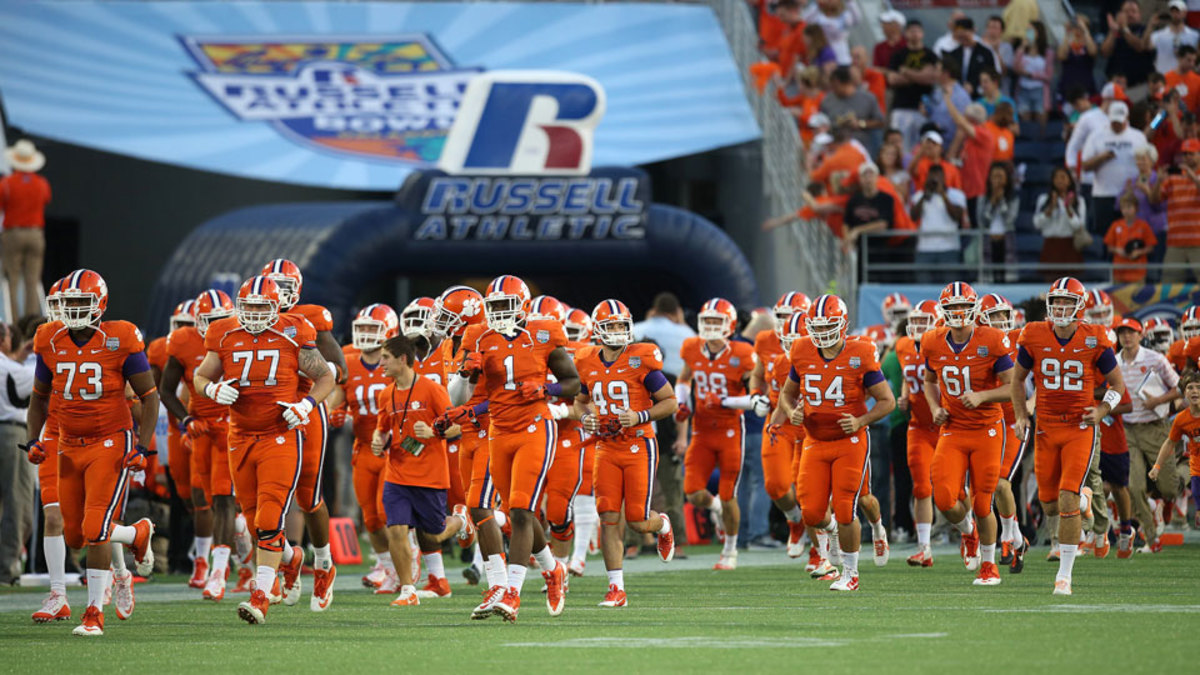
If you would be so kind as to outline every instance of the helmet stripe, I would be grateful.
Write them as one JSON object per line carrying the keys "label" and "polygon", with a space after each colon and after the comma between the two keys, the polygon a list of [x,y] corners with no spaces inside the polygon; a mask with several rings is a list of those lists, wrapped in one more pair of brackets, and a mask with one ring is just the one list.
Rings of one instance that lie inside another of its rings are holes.
{"label": "helmet stripe", "polygon": [[67,285],[70,289],[78,290],[82,275],[85,270],[81,269],[77,270],[71,275],[70,280]]}
{"label": "helmet stripe", "polygon": [[818,304],[815,312],[815,316],[823,316],[826,302],[829,296],[827,295],[822,295],[818,300]]}

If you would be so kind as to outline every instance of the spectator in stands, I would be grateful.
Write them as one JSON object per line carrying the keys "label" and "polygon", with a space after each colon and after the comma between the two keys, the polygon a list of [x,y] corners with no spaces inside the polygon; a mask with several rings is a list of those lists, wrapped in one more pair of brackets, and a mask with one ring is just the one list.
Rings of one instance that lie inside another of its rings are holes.
{"label": "spectator in stands", "polygon": [[834,52],[838,65],[849,66],[851,62],[848,39],[850,30],[861,19],[857,3],[843,0],[817,0],[814,4],[809,6],[803,13],[803,19],[811,25],[816,25],[821,28]]}
{"label": "spectator in stands", "polygon": [[[984,258],[997,267],[992,277],[993,282],[1014,281],[1016,276],[1012,266],[1017,263],[1015,222],[1019,213],[1019,194],[1016,188],[1011,164],[1007,162],[993,161],[988,171],[986,192],[977,203],[976,225],[985,231],[984,246]],[[1014,273],[1005,276],[1000,270],[1006,267]]]}
{"label": "spectator in stands", "polygon": [[1039,21],[1032,21],[1023,41],[1017,45],[1013,70],[1019,76],[1016,89],[1017,111],[1022,121],[1039,120],[1041,135],[1044,138],[1048,112],[1050,107],[1050,94],[1054,73],[1055,60],[1049,45],[1045,26]]}
{"label": "spectator in stands", "polygon": [[1065,166],[1057,166],[1051,174],[1051,191],[1038,197],[1033,218],[1033,224],[1043,237],[1042,252],[1040,258],[1041,263],[1066,265],[1060,268],[1047,268],[1042,271],[1043,278],[1049,282],[1061,277],[1078,273],[1078,268],[1070,266],[1083,262],[1082,255],[1075,245],[1075,239],[1079,232],[1086,232],[1086,203],[1077,192],[1073,175]]}
{"label": "spectator in stands", "polygon": [[[848,251],[860,246],[859,239],[870,233],[893,229],[895,224],[896,204],[895,197],[879,189],[880,169],[874,163],[866,162],[859,167],[858,174],[859,179],[857,188],[847,201],[844,213],[844,227],[843,240]],[[887,239],[883,237],[868,237],[866,247],[866,254],[860,253],[858,259],[859,281],[865,283],[864,265],[868,259],[877,263],[883,262],[888,252]],[[874,280],[882,280],[879,276]]]}
{"label": "spectator in stands", "polygon": [[1000,75],[994,71],[985,71],[980,74],[980,87],[975,101],[983,105],[989,116],[993,114],[997,105],[1004,102],[1016,107],[1015,101],[1001,90],[1000,81]]}
{"label": "spectator in stands", "polygon": [[687,325],[682,307],[677,296],[668,290],[657,294],[654,298],[651,309],[647,312],[645,320],[633,324],[633,338],[638,341],[652,340],[660,347],[663,357],[663,371],[672,379],[680,373],[684,364],[680,355],[680,350],[685,339],[696,335],[695,331]]}
{"label": "spectator in stands", "polygon": [[780,0],[776,8],[775,14],[780,21],[779,35],[773,39],[772,43],[767,44],[765,52],[770,57],[772,50],[783,74],[793,72],[800,57],[805,53],[806,45],[803,31],[806,25],[801,16],[801,8],[798,0]]}
{"label": "spectator in stands", "polygon": [[1075,86],[1081,87],[1089,97],[1097,93],[1094,74],[1096,56],[1099,50],[1091,35],[1088,18],[1082,14],[1077,14],[1074,20],[1066,23],[1065,38],[1057,47],[1057,59],[1061,64],[1058,91],[1059,95],[1070,101],[1068,94]]}
{"label": "spectator in stands", "polygon": [[1180,92],[1174,88],[1160,93],[1157,97],[1150,100],[1154,113],[1145,133],[1148,140],[1157,151],[1157,156],[1164,166],[1170,166],[1174,164],[1185,134]]}
{"label": "spectator in stands", "polygon": [[973,227],[978,227],[977,214],[977,201],[985,192],[988,172],[993,160],[995,140],[986,125],[987,117],[985,108],[980,103],[970,103],[962,113],[954,105],[948,94],[946,99],[951,116],[957,127],[957,131],[950,155],[959,157],[961,164],[961,187],[966,197],[968,217]]}
{"label": "spectator in stands", "polygon": [[1014,159],[1015,145],[1015,132],[1018,128],[1014,115],[1014,105],[1005,101],[997,105],[994,112],[984,126],[988,129],[993,138],[994,144],[992,155],[993,161],[1005,161],[1010,162]]}
{"label": "spectator in stands", "polygon": [[933,51],[924,45],[924,30],[920,21],[910,19],[904,30],[905,46],[893,56],[887,75],[888,84],[893,90],[890,125],[903,133],[905,151],[919,142],[920,126],[927,120],[921,111],[922,99],[930,94],[938,76],[936,67],[937,59]]}
{"label": "spectator in stands", "polygon": [[939,37],[932,46],[936,56],[940,59],[944,58],[945,54],[959,47],[955,30],[957,22],[961,19],[967,18],[967,15],[962,10],[954,10],[947,16],[946,32]]}
{"label": "spectator in stands", "polygon": [[[1138,207],[1138,200],[1131,192],[1125,192],[1119,199],[1120,210],[1122,217],[1113,222],[1104,238],[1105,245],[1116,267],[1113,272],[1113,280],[1120,283],[1144,282],[1146,278],[1146,267],[1147,255],[1158,241],[1147,222],[1137,217]],[[1138,265],[1135,267],[1119,267],[1125,265]]]}
{"label": "spectator in stands", "polygon": [[1193,113],[1200,112],[1200,74],[1196,73],[1197,57],[1197,46],[1184,44],[1176,50],[1176,67],[1168,71],[1162,71],[1166,88],[1179,92],[1187,110]]}
{"label": "spectator in stands", "polygon": [[904,36],[905,16],[896,10],[888,10],[879,15],[879,19],[885,39],[875,45],[873,55],[873,64],[876,68],[885,69],[891,68],[892,59],[894,55],[904,48]]}
{"label": "spectator in stands", "polygon": [[1075,110],[1081,111],[1072,128],[1066,147],[1065,164],[1080,177],[1080,193],[1086,200],[1090,200],[1094,174],[1090,171],[1079,171],[1080,159],[1084,148],[1091,135],[1095,130],[1108,125],[1107,110],[1110,103],[1116,100],[1128,101],[1123,87],[1117,83],[1109,82],[1101,89],[1101,102],[1099,106],[1093,107],[1083,91],[1078,88],[1073,91],[1069,101]]}
{"label": "spectator in stands", "polygon": [[944,136],[952,138],[955,131],[955,125],[946,103],[946,99],[951,99],[956,107],[961,111],[971,102],[970,95],[960,81],[959,65],[954,60],[947,60],[941,64],[938,85],[934,89],[926,106],[926,111],[931,122],[937,125],[939,132]]}
{"label": "spectator in stands", "polygon": [[1182,174],[1170,176],[1153,187],[1150,201],[1157,203],[1165,201],[1167,205],[1167,248],[1164,258],[1166,264],[1185,264],[1191,266],[1163,270],[1162,279],[1163,283],[1181,283],[1187,280],[1190,272],[1194,277],[1200,266],[1200,176],[1196,175],[1200,167],[1200,140],[1192,138],[1185,141],[1181,149],[1183,157]]}
{"label": "spectator in stands", "polygon": [[1123,75],[1126,79],[1125,86],[1130,99],[1139,100],[1147,93],[1144,86],[1150,73],[1153,69],[1153,55],[1147,51],[1148,44],[1145,26],[1141,22],[1141,11],[1137,0],[1127,0],[1115,16],[1110,13],[1107,17],[1108,31],[1100,47],[1101,54],[1108,59],[1105,70],[1106,76],[1111,81],[1115,75]]}
{"label": "spectator in stands", "polygon": [[1010,40],[1020,37],[1024,35],[1031,21],[1039,19],[1040,15],[1037,0],[1010,0],[1003,13],[1003,19],[1006,24],[1004,38]]}
{"label": "spectator in stands", "polygon": [[1142,132],[1132,128],[1128,125],[1129,109],[1125,103],[1115,100],[1108,108],[1109,127],[1099,129],[1090,135],[1082,153],[1082,169],[1094,172],[1091,206],[1095,231],[1104,232],[1116,217],[1117,210],[1115,199],[1125,187],[1127,181],[1138,176],[1133,152],[1147,144],[1145,137]]}
{"label": "spectator in stands", "polygon": [[872,67],[869,61],[866,48],[862,46],[856,46],[851,49],[852,66],[851,67],[852,79],[856,87],[863,88],[874,96],[880,108],[881,120],[886,111],[887,102],[886,97],[887,84],[884,72]]}
{"label": "spectator in stands", "polygon": [[[995,53],[1000,63],[1001,67],[997,74],[997,82],[1008,82],[1007,74],[1013,63],[1014,49],[1012,44],[1004,39],[1005,23],[1004,19],[998,15],[992,15],[987,19],[983,35],[979,39]],[[1007,89],[1010,87],[1001,87]]]}
{"label": "spectator in stands", "polygon": [[31,532],[36,471],[17,446],[27,441],[26,426],[26,410],[34,382],[34,373],[37,359],[32,357],[32,336],[26,340],[15,327],[0,322],[0,381],[6,384],[0,388],[0,585],[9,586],[20,578],[22,549]]}
{"label": "spectator in stands", "polygon": [[913,179],[913,190],[922,192],[929,172],[934,167],[940,167],[948,187],[961,189],[962,181],[958,168],[944,158],[944,138],[936,131],[930,130],[923,135],[920,150],[920,156],[911,164],[910,169]]}
{"label": "spectator in stands", "polygon": [[[1137,219],[1147,222],[1155,236],[1156,242],[1149,256],[1149,262],[1157,264],[1162,262],[1166,248],[1166,234],[1167,226],[1165,205],[1152,202],[1150,197],[1160,179],[1157,167],[1158,152],[1152,144],[1135,151],[1135,161],[1138,171],[1137,177],[1128,182],[1121,198],[1132,196],[1138,202]],[[1159,273],[1156,269],[1150,278],[1154,281],[1159,281]]]}
{"label": "spectator in stands", "polygon": [[826,185],[818,182],[810,182],[807,187],[800,195],[804,205],[795,212],[767,219],[761,226],[763,231],[769,231],[781,226],[787,225],[796,220],[822,221],[836,239],[844,239],[843,213],[850,194],[829,195],[826,191]]}
{"label": "spectator in stands", "polygon": [[924,182],[924,189],[914,194],[910,217],[918,226],[919,236],[916,247],[915,261],[918,265],[917,277],[920,283],[944,283],[957,278],[962,278],[962,244],[959,234],[963,221],[966,201],[962,191],[948,186],[943,166],[938,165],[930,167]]}
{"label": "spectator in stands", "polygon": [[30,140],[22,139],[6,150],[6,159],[14,172],[0,179],[0,211],[3,215],[3,229],[0,233],[0,243],[4,272],[9,288],[9,316],[14,319],[25,314],[42,314],[39,292],[45,253],[45,207],[51,202],[51,188],[46,178],[38,174],[45,164],[45,157]]}
{"label": "spectator in stands", "polygon": [[973,20],[967,17],[956,20],[954,34],[958,47],[942,54],[943,66],[947,63],[956,63],[959,67],[959,78],[970,94],[979,90],[979,74],[986,70],[1000,73],[1003,65],[991,48],[977,39]]}
{"label": "spectator in stands", "polygon": [[879,134],[876,130],[883,129],[884,119],[878,102],[873,95],[858,88],[854,83],[850,68],[839,65],[831,74],[831,90],[821,103],[820,110],[829,117],[836,129],[845,126],[853,130],[853,138],[869,150],[879,146]]}
{"label": "spectator in stands", "polygon": [[836,56],[833,49],[829,45],[824,32],[819,26],[809,24],[803,30],[806,46],[804,56],[804,61],[808,66],[816,68],[820,74],[822,84],[828,83],[830,74],[838,65]]}
{"label": "spectator in stands", "polygon": [[[907,197],[911,191],[911,176],[904,167],[903,158],[903,150],[899,143],[890,142],[885,135],[885,141],[878,154],[876,162],[882,176],[890,181],[895,187],[902,200],[902,205],[906,212],[908,208]],[[891,136],[894,137],[899,136],[898,131]]]}
{"label": "spectator in stands", "polygon": [[809,125],[812,117],[819,112],[820,104],[825,94],[819,87],[820,73],[814,68],[797,68],[794,72],[790,83],[787,87],[787,91],[779,90],[777,95],[780,102],[796,120],[801,138],[807,148],[811,147],[812,141],[817,132]]}
{"label": "spectator in stands", "polygon": [[1169,0],[1166,25],[1154,30],[1164,23],[1160,15],[1156,15],[1151,22],[1149,41],[1154,53],[1154,70],[1164,74],[1176,68],[1176,56],[1178,48],[1184,45],[1195,47],[1200,43],[1200,33],[1184,24],[1187,7],[1185,0]]}

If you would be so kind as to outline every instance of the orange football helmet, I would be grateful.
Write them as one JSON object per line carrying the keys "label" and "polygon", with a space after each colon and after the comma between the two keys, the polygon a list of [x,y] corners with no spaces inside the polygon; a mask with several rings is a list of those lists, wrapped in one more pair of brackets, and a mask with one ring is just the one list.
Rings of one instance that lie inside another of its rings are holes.
{"label": "orange football helmet", "polygon": [[1006,332],[1014,329],[1013,308],[1011,304],[1004,296],[991,292],[980,299],[978,307],[978,319],[980,323]]}
{"label": "orange football helmet", "polygon": [[106,282],[98,273],[87,269],[79,269],[66,276],[58,293],[60,300],[60,317],[65,326],[70,329],[81,329],[98,323],[107,307],[108,293]]}
{"label": "orange football helmet", "polygon": [[178,304],[173,312],[169,322],[170,331],[174,331],[182,326],[195,324],[194,307],[194,299],[188,299]]}
{"label": "orange football helmet", "polygon": [[61,321],[60,309],[61,305],[61,290],[65,283],[65,278],[56,281],[49,289],[46,295],[46,314],[48,321]]}
{"label": "orange football helmet", "polygon": [[1104,290],[1094,289],[1087,292],[1085,300],[1084,321],[1087,323],[1105,326],[1112,326],[1114,311],[1110,296]]}
{"label": "orange football helmet", "polygon": [[208,328],[211,323],[220,319],[229,317],[234,315],[234,304],[227,294],[219,290],[211,289],[200,294],[194,302],[192,309],[195,317],[195,325],[201,336],[205,336]]}
{"label": "orange football helmet", "polygon": [[835,347],[844,340],[846,330],[848,323],[848,310],[843,300],[835,295],[828,294],[820,296],[814,300],[807,314],[806,323],[807,331],[815,346],[822,349]]}
{"label": "orange football helmet", "polygon": [[803,312],[795,312],[789,317],[779,335],[780,343],[786,353],[790,351],[795,340],[805,336],[806,334],[806,327],[807,311]]}
{"label": "orange football helmet", "polygon": [[552,296],[546,295],[536,296],[531,300],[526,310],[527,320],[544,320],[555,321],[560,324],[564,324],[568,314],[567,306]]}
{"label": "orange football helmet", "polygon": [[271,278],[264,276],[256,276],[245,281],[239,290],[235,305],[235,314],[240,325],[250,334],[258,334],[268,329],[277,321],[281,305],[279,288]]}
{"label": "orange football helmet", "polygon": [[1191,305],[1185,311],[1181,319],[1180,326],[1180,332],[1183,339],[1188,340],[1193,338],[1200,337],[1200,305]]}
{"label": "orange football helmet", "polygon": [[940,317],[941,310],[939,304],[932,300],[922,300],[910,312],[907,319],[906,330],[907,336],[915,341],[919,342],[924,333],[935,327]]}
{"label": "orange football helmet", "polygon": [[510,275],[503,275],[496,278],[488,285],[484,298],[484,316],[489,328],[501,334],[510,335],[517,331],[520,323],[524,321],[526,307],[531,298],[528,287],[520,278]]}
{"label": "orange football helmet", "polygon": [[912,306],[908,298],[901,293],[895,292],[886,296],[882,304],[882,314],[887,325],[892,327],[896,326],[899,322],[908,317],[912,310]]}
{"label": "orange football helmet", "polygon": [[[895,334],[890,327],[882,324],[870,325],[860,333],[871,340],[876,346],[880,354],[884,353],[893,343],[895,339]],[[911,312],[906,316],[911,316]]]}
{"label": "orange football helmet", "polygon": [[1025,310],[1020,307],[1015,307],[1013,311],[1013,315],[1014,329],[1022,329],[1027,323]]}
{"label": "orange football helmet", "polygon": [[371,351],[381,348],[385,341],[399,335],[399,320],[395,311],[387,304],[375,303],[362,308],[358,313],[352,323],[352,345],[362,351]]}
{"label": "orange football helmet", "polygon": [[789,292],[781,296],[772,310],[774,318],[774,329],[777,336],[782,340],[782,335],[791,317],[795,314],[805,314],[812,303],[810,298],[802,292]]}
{"label": "orange football helmet", "polygon": [[978,303],[978,296],[970,284],[963,282],[952,282],[942,289],[938,303],[947,326],[951,328],[960,328],[972,325],[975,320],[976,307]]}
{"label": "orange football helmet", "polygon": [[576,308],[572,308],[568,313],[564,326],[567,338],[569,342],[586,342],[590,340],[593,329],[593,325],[591,317],[584,310]]}
{"label": "orange football helmet", "polygon": [[731,336],[737,324],[737,315],[735,307],[728,301],[722,298],[713,298],[703,304],[698,314],[698,334],[704,340],[718,340],[725,339]]}
{"label": "orange football helmet", "polygon": [[613,348],[622,348],[633,342],[633,321],[631,313],[621,301],[610,299],[597,303],[591,316],[591,321],[595,335],[600,342],[606,346]]}
{"label": "orange football helmet", "polygon": [[1144,334],[1144,344],[1152,350],[1166,353],[1174,339],[1174,330],[1166,319],[1158,317],[1152,317],[1143,322]]}
{"label": "orange football helmet", "polygon": [[285,259],[275,259],[265,265],[260,274],[273,280],[279,290],[281,311],[287,311],[297,304],[300,296],[303,278],[299,267],[292,261]]}
{"label": "orange football helmet", "polygon": [[443,337],[459,336],[464,332],[467,326],[476,324],[483,320],[483,296],[476,290],[467,286],[457,285],[448,288],[437,299],[434,320],[434,332]]}
{"label": "orange football helmet", "polygon": [[1055,281],[1048,291],[1046,299],[1047,319],[1053,324],[1059,326],[1067,326],[1083,317],[1087,293],[1086,288],[1080,281],[1072,277],[1062,277]]}
{"label": "orange football helmet", "polygon": [[401,334],[410,338],[423,337],[430,340],[433,333],[433,319],[436,312],[436,301],[432,298],[423,296],[414,299],[402,310],[399,317],[400,329]]}

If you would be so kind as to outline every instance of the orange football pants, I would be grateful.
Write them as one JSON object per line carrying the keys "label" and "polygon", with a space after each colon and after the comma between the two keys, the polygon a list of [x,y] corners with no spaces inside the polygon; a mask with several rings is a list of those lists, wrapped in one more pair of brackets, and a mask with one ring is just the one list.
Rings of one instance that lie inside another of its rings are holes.
{"label": "orange football pants", "polygon": [[372,453],[369,441],[362,441],[355,439],[352,451],[352,477],[356,498],[361,509],[364,528],[369,532],[376,532],[386,526],[386,517],[383,509],[382,500],[384,481],[388,460],[387,455],[377,457]]}
{"label": "orange football pants", "polygon": [[493,422],[489,436],[489,472],[499,494],[502,505],[506,510],[519,509],[534,511],[539,504],[554,457],[557,445],[557,425],[553,420],[544,419],[530,423],[530,427],[515,431],[498,431]]}
{"label": "orange football pants", "polygon": [[491,509],[495,507],[496,492],[489,469],[489,443],[486,430],[465,430],[460,440],[459,467],[464,483],[467,487],[467,505],[471,508]]}
{"label": "orange football pants", "polygon": [[763,429],[761,450],[765,489],[771,500],[778,500],[785,496],[794,484],[795,480],[799,449],[803,442],[804,432],[803,427],[785,423],[773,430],[768,422]]}
{"label": "orange football pants", "polygon": [[326,407],[323,401],[310,413],[308,423],[300,427],[303,432],[302,454],[303,458],[300,476],[295,493],[297,504],[302,511],[310,513],[316,511],[323,502],[322,484],[323,480],[323,468],[328,438],[328,420]]}
{"label": "orange football pants", "polygon": [[296,492],[302,469],[303,432],[297,429],[284,432],[258,435],[229,433],[229,459],[238,501],[247,521],[258,533],[261,541],[265,533],[278,533],[284,530],[287,507]]}
{"label": "orange football pants", "polygon": [[659,456],[659,445],[656,438],[650,437],[623,441],[615,439],[607,439],[597,442],[595,469],[595,487],[597,510],[600,514],[620,511],[623,502],[625,507],[625,517],[628,522],[641,522],[647,520],[651,511],[651,501]]}
{"label": "orange football pants", "polygon": [[47,458],[37,468],[38,479],[41,493],[41,500],[43,508],[59,504],[59,441],[57,428],[51,432],[44,426],[40,441]]}
{"label": "orange football pants", "polygon": [[1043,502],[1057,502],[1060,492],[1064,491],[1079,494],[1086,481],[1093,454],[1098,451],[1099,435],[1095,427],[1054,420],[1038,419],[1035,437],[1034,458],[1039,500]]}
{"label": "orange football pants", "polygon": [[192,479],[193,448],[192,441],[175,426],[168,428],[168,471],[174,484],[177,494],[184,500],[190,502],[192,495],[191,491],[193,486]]}
{"label": "orange football pants", "polygon": [[933,490],[930,470],[931,464],[939,438],[939,428],[935,426],[926,427],[910,425],[907,430],[907,461],[912,479],[912,493],[914,498],[925,499],[933,496]]}
{"label": "orange football pants", "polygon": [[228,437],[228,427],[227,418],[207,420],[210,428],[204,433],[191,438],[192,478],[192,487],[200,490],[204,493],[206,502],[211,505],[214,496],[229,496],[233,494],[232,478],[229,466]]}
{"label": "orange football pants", "polygon": [[594,495],[595,491],[594,480],[594,472],[596,464],[597,448],[598,438],[594,436],[589,436],[583,440],[582,481],[577,494],[587,496]]}
{"label": "orange football pants", "polygon": [[447,493],[447,504],[450,506],[466,504],[466,496],[465,485],[461,473],[458,469],[459,465],[459,454],[463,445],[463,436],[446,442],[449,480],[449,487]]}
{"label": "orange football pants", "polygon": [[832,441],[822,441],[809,436],[805,438],[800,465],[799,503],[806,525],[813,527],[819,526],[825,517],[828,505],[832,502],[835,520],[841,524],[849,524],[855,517],[858,499],[864,488],[870,457],[870,443],[868,430],[864,428],[852,436]]}
{"label": "orange football pants", "polygon": [[569,540],[572,533],[573,516],[571,505],[583,482],[583,437],[582,426],[577,422],[564,420],[558,422],[558,445],[546,480],[545,497],[545,512],[552,536],[561,540]]}
{"label": "orange football pants", "polygon": [[1028,447],[1028,439],[1018,439],[1014,426],[1005,424],[1007,435],[1004,454],[1001,464],[1001,476],[1011,483],[1016,480],[1017,471]]}
{"label": "orange football pants", "polygon": [[984,428],[944,428],[939,438],[930,469],[935,504],[940,511],[948,511],[958,503],[969,473],[972,509],[977,518],[983,518],[991,514],[991,503],[1001,471],[1001,460],[1006,448],[1008,435],[1004,421],[1001,417]]}
{"label": "orange football pants", "polygon": [[689,494],[705,489],[714,468],[719,469],[719,496],[724,502],[737,498],[741,470],[744,457],[744,423],[739,415],[736,426],[714,423],[695,423],[684,459],[684,493]]}
{"label": "orange football pants", "polygon": [[131,429],[104,436],[88,437],[59,436],[58,481],[59,503],[64,525],[64,539],[70,548],[107,543],[111,535],[113,519],[121,517],[129,480],[128,472],[123,467],[123,455],[135,446],[136,440]]}

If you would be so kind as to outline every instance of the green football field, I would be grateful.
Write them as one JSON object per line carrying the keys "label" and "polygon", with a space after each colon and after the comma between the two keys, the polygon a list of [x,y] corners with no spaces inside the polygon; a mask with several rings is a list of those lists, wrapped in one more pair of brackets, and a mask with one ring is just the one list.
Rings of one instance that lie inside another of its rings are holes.
{"label": "green football field", "polygon": [[403,672],[459,672],[484,666],[491,672],[793,672],[815,668],[824,673],[929,672],[1193,672],[1200,619],[1200,540],[1191,534],[1187,545],[1127,560],[1087,558],[1076,563],[1074,597],[1051,596],[1056,563],[1045,562],[1045,548],[1033,550],[1022,575],[1007,575],[999,587],[976,588],[952,548],[938,548],[933,569],[910,569],[902,562],[912,546],[897,546],[887,568],[875,568],[866,550],[859,593],[836,594],[803,573],[803,563],[787,561],[781,552],[743,552],[736,572],[711,572],[716,548],[689,548],[690,559],[665,565],[646,556],[629,562],[625,578],[631,605],[621,609],[597,608],[606,586],[600,559],[590,559],[586,577],[573,579],[563,616],[548,618],[538,578],[527,583],[519,621],[511,626],[495,618],[478,623],[467,618],[480,592],[464,584],[457,568],[449,572],[455,596],[404,609],[389,608],[388,598],[371,595],[358,583],[363,568],[341,568],[332,609],[320,615],[307,610],[311,577],[304,577],[304,599],[297,607],[272,606],[266,626],[250,626],[237,619],[235,605],[243,596],[228,595],[219,606],[204,602],[176,576],[137,586],[138,604],[133,619],[121,623],[108,608],[105,637],[88,639],[69,634],[85,606],[85,590],[70,589],[74,620],[50,625],[33,625],[29,618],[45,590],[17,589],[0,591],[0,672],[55,672],[286,672],[281,665],[306,673]]}

